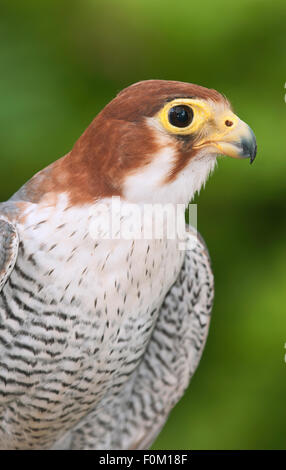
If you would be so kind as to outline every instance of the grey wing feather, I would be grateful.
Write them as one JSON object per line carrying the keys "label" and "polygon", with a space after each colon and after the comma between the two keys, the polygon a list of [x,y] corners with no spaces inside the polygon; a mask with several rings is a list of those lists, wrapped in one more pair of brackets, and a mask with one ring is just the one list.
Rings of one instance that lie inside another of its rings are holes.
{"label": "grey wing feather", "polygon": [[181,397],[197,367],[203,351],[208,332],[214,292],[214,282],[207,249],[202,239],[190,227],[189,231],[188,244],[183,265],[177,280],[170,289],[161,307],[157,321],[148,347],[139,365],[128,381],[123,390],[116,398],[101,404],[102,408],[91,413],[71,432],[54,448],[95,449],[145,449],[150,447],[163,426],[171,410]]}
{"label": "grey wing feather", "polygon": [[4,217],[2,215],[0,218],[0,292],[10,275],[14,267],[18,252],[19,240],[17,231],[14,225]]}

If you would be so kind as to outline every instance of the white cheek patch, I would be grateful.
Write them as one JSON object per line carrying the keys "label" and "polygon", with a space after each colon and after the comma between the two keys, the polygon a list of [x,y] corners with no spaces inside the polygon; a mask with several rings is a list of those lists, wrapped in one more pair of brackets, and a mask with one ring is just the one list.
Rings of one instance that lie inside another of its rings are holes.
{"label": "white cheek patch", "polygon": [[164,146],[162,149],[153,155],[151,163],[144,167],[137,170],[134,174],[130,175],[125,179],[123,193],[126,200],[134,202],[141,202],[153,200],[157,200],[156,194],[153,192],[160,190],[164,181],[172,169],[174,164],[176,153],[175,148],[170,146],[168,147]]}
{"label": "white cheek patch", "polygon": [[161,146],[161,150],[153,155],[151,163],[144,167],[139,169],[134,173],[126,177],[123,188],[123,195],[126,200],[133,203],[159,203],[188,204],[196,192],[200,190],[205,183],[209,175],[214,168],[216,163],[216,154],[210,154],[203,149],[179,172],[174,180],[170,182],[166,182],[176,163],[177,153],[176,146],[170,136],[162,127],[156,118],[148,118],[148,124],[155,134],[157,143]]}

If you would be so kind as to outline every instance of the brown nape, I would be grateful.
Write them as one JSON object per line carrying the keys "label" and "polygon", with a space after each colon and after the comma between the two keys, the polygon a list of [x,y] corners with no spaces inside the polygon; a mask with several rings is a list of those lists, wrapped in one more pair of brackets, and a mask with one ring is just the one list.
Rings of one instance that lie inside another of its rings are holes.
{"label": "brown nape", "polygon": [[[146,124],[144,118],[155,115],[166,102],[179,97],[210,99],[216,102],[226,102],[225,98],[216,91],[192,84],[172,81],[151,80],[137,83],[121,91],[97,116],[78,140],[70,153],[60,159],[36,175],[26,184],[25,191],[26,199],[36,203],[40,201],[48,193],[55,194],[65,192],[69,194],[71,204],[82,204],[91,202],[96,199],[122,194],[122,183],[127,174],[149,163],[156,151],[160,149],[153,132]],[[191,151],[191,144],[185,148],[179,140],[176,145],[178,149],[178,157],[169,178],[171,182],[185,166],[193,155]]]}
{"label": "brown nape", "polygon": [[108,119],[98,115],[78,140],[71,152],[54,163],[31,179],[26,188],[29,201],[37,203],[48,193],[56,194],[64,192],[68,192],[71,205],[81,205],[101,198],[122,195],[122,184],[126,175],[150,162],[154,153],[160,148],[155,141],[153,133],[143,121],[138,125],[130,122]]}

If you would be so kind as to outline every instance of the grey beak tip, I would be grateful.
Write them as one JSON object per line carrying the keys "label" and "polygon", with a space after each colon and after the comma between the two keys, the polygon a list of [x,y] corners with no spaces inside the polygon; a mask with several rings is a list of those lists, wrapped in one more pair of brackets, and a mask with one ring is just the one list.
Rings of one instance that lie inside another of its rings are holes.
{"label": "grey beak tip", "polygon": [[257,150],[257,145],[255,137],[252,131],[251,132],[250,138],[244,138],[241,143],[242,153],[245,157],[250,158],[250,164],[252,164],[256,156]]}
{"label": "grey beak tip", "polygon": [[251,154],[250,159],[250,163],[251,165],[254,161],[257,153],[257,145],[255,141],[255,146]]}

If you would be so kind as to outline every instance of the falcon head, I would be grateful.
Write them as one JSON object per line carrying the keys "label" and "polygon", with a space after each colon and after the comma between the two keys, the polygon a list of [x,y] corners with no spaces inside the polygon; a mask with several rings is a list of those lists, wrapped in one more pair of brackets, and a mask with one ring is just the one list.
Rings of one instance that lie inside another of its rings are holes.
{"label": "falcon head", "polygon": [[[213,169],[218,155],[225,155],[236,158],[250,158],[251,163],[256,155],[256,139],[250,127],[235,115],[227,99],[217,91],[192,84],[174,81],[150,80],[137,83],[121,91],[97,116],[79,139],[70,153],[58,161],[53,168],[54,191],[68,193],[73,203],[82,203],[114,195],[120,196],[131,202],[141,203],[150,202],[187,204],[202,186]],[[44,180],[40,180],[42,189]]]}

